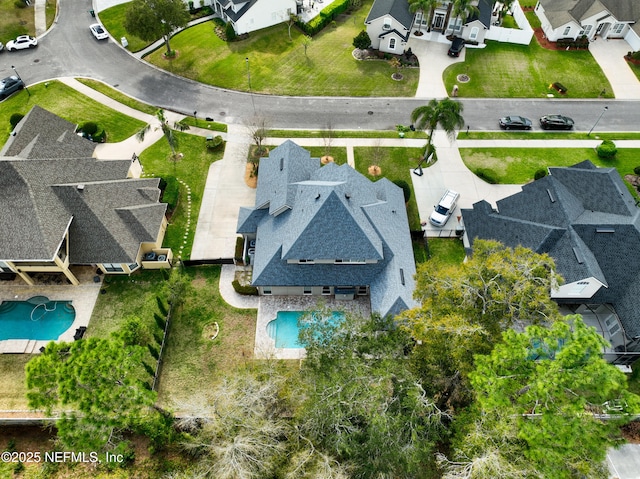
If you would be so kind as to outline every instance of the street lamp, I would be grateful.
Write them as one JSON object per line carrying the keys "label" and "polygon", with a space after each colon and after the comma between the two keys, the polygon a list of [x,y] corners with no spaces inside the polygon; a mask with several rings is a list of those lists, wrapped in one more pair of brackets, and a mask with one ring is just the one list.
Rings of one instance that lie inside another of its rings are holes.
{"label": "street lamp", "polygon": [[[12,65],[11,67],[15,73],[17,77],[21,80],[22,80],[15,67],[15,66]],[[28,96],[30,96],[30,92],[25,83],[25,87],[24,87],[28,94]]]}
{"label": "street lamp", "polygon": [[250,67],[249,58],[247,57],[246,56],[245,60],[247,67],[247,73],[248,83],[249,93],[251,98],[252,104],[253,105],[254,115],[256,115],[256,111],[255,104],[252,93],[251,84]]}
{"label": "street lamp", "polygon": [[608,106],[604,106],[603,110],[600,114],[598,118],[591,129],[589,131],[587,135],[588,136],[590,136],[591,133],[597,125],[600,120],[604,114],[608,109]]}

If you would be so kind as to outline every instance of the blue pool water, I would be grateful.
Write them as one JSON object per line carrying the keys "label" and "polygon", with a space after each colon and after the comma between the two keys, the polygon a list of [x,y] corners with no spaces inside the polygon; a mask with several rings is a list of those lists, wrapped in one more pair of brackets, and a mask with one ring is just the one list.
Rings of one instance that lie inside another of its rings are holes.
{"label": "blue pool water", "polygon": [[25,301],[3,301],[0,305],[0,340],[15,339],[40,340],[56,340],[64,332],[70,328],[75,318],[75,310],[69,301],[50,301],[47,297],[37,296]]}
{"label": "blue pool water", "polygon": [[[301,311],[279,311],[275,320],[270,321],[267,325],[267,332],[272,339],[275,339],[275,348],[300,348],[304,347],[298,341],[299,328],[298,325],[298,318],[309,312]],[[344,319],[344,313],[336,311],[332,313],[334,321]]]}

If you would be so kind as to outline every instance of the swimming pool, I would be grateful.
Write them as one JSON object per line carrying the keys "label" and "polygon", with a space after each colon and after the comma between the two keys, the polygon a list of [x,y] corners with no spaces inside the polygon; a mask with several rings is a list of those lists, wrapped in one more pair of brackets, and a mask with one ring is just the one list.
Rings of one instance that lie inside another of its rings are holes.
{"label": "swimming pool", "polygon": [[76,315],[75,310],[70,301],[52,301],[44,296],[36,296],[24,301],[3,301],[0,305],[0,340],[16,339],[37,340],[57,340],[59,336],[71,327]]}
{"label": "swimming pool", "polygon": [[[304,347],[298,341],[299,328],[298,325],[298,319],[309,312],[306,311],[278,311],[276,318],[268,323],[266,327],[268,335],[275,340],[275,348],[300,348]],[[337,321],[344,319],[344,313],[335,310],[332,314],[332,320]],[[316,311],[310,314],[315,315]]]}

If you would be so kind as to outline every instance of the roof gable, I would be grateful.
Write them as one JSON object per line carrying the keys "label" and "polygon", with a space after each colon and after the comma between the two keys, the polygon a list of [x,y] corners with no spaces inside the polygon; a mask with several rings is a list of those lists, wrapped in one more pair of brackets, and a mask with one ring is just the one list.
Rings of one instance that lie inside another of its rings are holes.
{"label": "roof gable", "polygon": [[411,29],[413,18],[413,14],[410,12],[407,0],[375,0],[365,21],[366,25],[377,19],[386,16],[390,16],[400,23],[406,29]]}

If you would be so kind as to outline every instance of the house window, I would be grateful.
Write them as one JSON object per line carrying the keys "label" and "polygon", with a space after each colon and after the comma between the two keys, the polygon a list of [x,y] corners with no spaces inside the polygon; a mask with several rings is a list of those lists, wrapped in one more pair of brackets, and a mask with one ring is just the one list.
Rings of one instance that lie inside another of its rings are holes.
{"label": "house window", "polygon": [[615,34],[620,34],[624,28],[625,26],[625,24],[621,23],[616,23],[612,29],[612,33]]}
{"label": "house window", "polygon": [[391,18],[387,17],[385,17],[383,21],[383,30],[390,30],[391,28]]}
{"label": "house window", "polygon": [[314,260],[312,259],[299,259],[298,262],[300,264],[314,264]]}
{"label": "house window", "polygon": [[452,19],[450,20],[448,29],[453,31],[457,31],[461,30],[462,26],[462,21],[461,17],[456,19]]}
{"label": "house window", "polygon": [[367,286],[358,286],[357,289],[357,295],[367,295]]}
{"label": "house window", "polygon": [[272,295],[272,291],[270,287],[264,287],[262,291],[263,295]]}
{"label": "house window", "polygon": [[586,25],[580,30],[579,35],[580,36],[589,36],[590,33],[592,29],[592,25]]}
{"label": "house window", "polygon": [[423,25],[423,16],[422,12],[417,12],[415,18],[414,24],[420,26],[422,23]]}
{"label": "house window", "polygon": [[330,295],[331,293],[331,288],[327,286],[324,286],[322,289],[322,295]]}
{"label": "house window", "polygon": [[312,289],[311,287],[307,287],[305,286],[303,290],[303,294],[306,295],[312,295]]}
{"label": "house window", "polygon": [[571,30],[571,26],[568,26],[564,29],[563,36],[567,36],[570,32]]}
{"label": "house window", "polygon": [[389,49],[391,50],[395,50],[396,40],[395,38],[390,38],[389,41]]}
{"label": "house window", "polygon": [[123,272],[124,270],[121,265],[122,264],[114,264],[106,263],[102,265],[107,272]]}
{"label": "house window", "polygon": [[471,40],[476,40],[479,32],[479,28],[477,27],[473,27],[471,30],[469,38]]}

